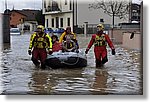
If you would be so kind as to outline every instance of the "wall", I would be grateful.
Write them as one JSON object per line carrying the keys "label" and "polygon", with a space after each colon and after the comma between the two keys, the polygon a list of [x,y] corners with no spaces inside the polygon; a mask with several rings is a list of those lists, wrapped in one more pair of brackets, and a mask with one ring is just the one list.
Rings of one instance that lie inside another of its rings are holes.
{"label": "wall", "polygon": [[73,28],[72,24],[73,26],[72,21],[72,13],[62,13],[64,14],[59,14],[55,15],[57,14],[53,15],[45,15],[45,28],[47,26],[47,22],[46,19],[48,19],[48,27],[51,28],[52,28],[52,18],[54,18],[54,28],[56,28],[56,17],[59,17],[59,28],[60,26],[60,18],[63,18],[63,28],[66,28],[67,26],[67,18],[70,18],[70,24],[71,28]]}
{"label": "wall", "polygon": [[10,18],[11,18],[10,23],[10,25],[15,25],[13,26],[17,27],[17,25],[21,23],[21,19],[25,18],[25,16],[20,14],[16,12],[12,12]]}
{"label": "wall", "polygon": [[134,33],[134,35],[133,39],[130,39],[130,37],[131,33],[123,33],[123,42],[122,46],[126,48],[132,49],[141,50],[142,44],[142,42],[141,33]]}
{"label": "wall", "polygon": [[[101,9],[89,9],[89,4],[93,3],[92,0],[90,1],[92,2],[82,2],[82,3],[78,1],[78,8],[77,12],[78,14],[78,18],[77,22],[78,20],[78,25],[82,25],[85,23],[83,22],[88,22],[90,24],[98,24],[100,23],[100,19],[104,19],[104,23],[107,24],[112,24],[112,16],[111,18],[108,14],[104,13],[105,12]],[[122,22],[126,22],[130,21],[127,19],[129,18],[127,14],[126,17],[126,19],[121,19],[117,17],[115,17],[115,24],[122,23]]]}
{"label": "wall", "polygon": [[139,29],[131,29],[127,28],[129,29],[114,29],[113,32],[113,36],[112,34],[112,30],[109,30],[108,33],[111,39],[113,39],[113,42],[117,44],[122,44],[123,42],[123,33],[126,32],[138,32],[141,30]]}

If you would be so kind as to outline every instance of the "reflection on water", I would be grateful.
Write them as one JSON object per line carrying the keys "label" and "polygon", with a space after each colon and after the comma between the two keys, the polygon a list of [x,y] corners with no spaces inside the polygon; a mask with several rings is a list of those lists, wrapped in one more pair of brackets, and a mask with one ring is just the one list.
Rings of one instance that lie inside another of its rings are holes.
{"label": "reflection on water", "polygon": [[94,90],[93,89],[94,92],[92,93],[97,94],[108,94],[106,90],[107,90],[107,82],[108,74],[106,70],[101,69],[97,69],[95,72],[95,80],[92,87]]}
{"label": "reflection on water", "polygon": [[[28,34],[18,36],[11,36],[11,45],[5,45],[2,52],[2,62],[1,67],[2,65],[1,79],[0,79],[2,83],[0,87],[1,87],[1,94],[50,94],[48,95],[55,94],[66,94],[64,95],[77,94],[79,95],[84,94],[89,94],[93,95],[98,94],[98,95],[119,94],[142,94],[143,90],[142,85],[142,71],[143,69],[141,65],[141,57],[139,51],[127,50],[123,48],[116,44],[116,55],[114,56],[111,55],[111,51],[108,47],[108,54],[109,62],[101,68],[95,68],[95,62],[93,50],[93,46],[92,48],[87,56],[88,60],[88,66],[83,68],[76,68],[70,69],[66,68],[62,69],[63,68],[57,69],[48,69],[44,70],[38,69],[33,65],[31,61],[31,57],[27,53],[29,42],[30,35]],[[80,35],[78,37],[80,48],[83,52],[84,51],[90,39],[90,37],[85,38],[84,36]]]}

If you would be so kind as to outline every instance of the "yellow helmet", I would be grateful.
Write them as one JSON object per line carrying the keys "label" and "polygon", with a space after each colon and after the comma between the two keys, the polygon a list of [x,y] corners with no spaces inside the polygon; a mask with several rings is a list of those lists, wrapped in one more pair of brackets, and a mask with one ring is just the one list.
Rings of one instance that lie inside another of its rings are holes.
{"label": "yellow helmet", "polygon": [[42,32],[44,32],[44,28],[45,30],[44,26],[40,25],[39,26],[38,24],[37,29],[42,29]]}
{"label": "yellow helmet", "polygon": [[103,24],[99,24],[96,26],[100,29],[98,30],[104,30],[104,28]]}

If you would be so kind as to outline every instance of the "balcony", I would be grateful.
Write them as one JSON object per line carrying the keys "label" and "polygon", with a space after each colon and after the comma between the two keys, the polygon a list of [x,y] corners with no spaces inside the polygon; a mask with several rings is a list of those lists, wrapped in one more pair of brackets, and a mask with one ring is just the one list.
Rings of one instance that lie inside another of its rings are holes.
{"label": "balcony", "polygon": [[48,7],[43,9],[45,9],[45,14],[50,14],[57,13],[61,12],[60,8],[59,8],[55,6],[48,6]]}
{"label": "balcony", "polygon": [[56,7],[49,6],[46,8],[44,8],[44,14],[52,14],[65,13],[69,13],[74,12],[72,10],[64,11],[63,12],[60,8]]}

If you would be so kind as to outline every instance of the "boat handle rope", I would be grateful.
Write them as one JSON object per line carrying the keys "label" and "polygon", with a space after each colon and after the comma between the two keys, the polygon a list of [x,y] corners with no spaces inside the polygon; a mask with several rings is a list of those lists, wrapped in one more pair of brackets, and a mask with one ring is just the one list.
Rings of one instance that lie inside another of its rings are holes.
{"label": "boat handle rope", "polygon": [[74,65],[78,63],[79,59],[78,55],[79,56],[77,52],[77,58],[78,57],[76,61],[76,62],[71,64],[64,61],[61,61],[61,63],[63,63],[67,65]]}

